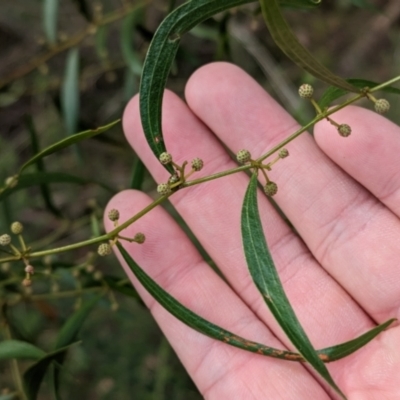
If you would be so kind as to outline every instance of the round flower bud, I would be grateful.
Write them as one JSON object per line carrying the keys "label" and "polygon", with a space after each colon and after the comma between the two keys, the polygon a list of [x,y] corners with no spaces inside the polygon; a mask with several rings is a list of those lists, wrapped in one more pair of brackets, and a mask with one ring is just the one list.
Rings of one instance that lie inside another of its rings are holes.
{"label": "round flower bud", "polygon": [[106,243],[103,243],[99,245],[98,250],[98,254],[101,256],[106,256],[111,254],[112,252],[112,250],[110,244]]}
{"label": "round flower bud", "polygon": [[202,159],[198,158],[196,158],[192,160],[191,165],[194,171],[200,171],[203,167],[204,163]]}
{"label": "round flower bud", "polygon": [[29,279],[25,278],[22,282],[22,284],[24,287],[28,287],[32,285],[32,283],[31,279]]}
{"label": "round flower bud", "polygon": [[31,265],[26,265],[25,270],[26,273],[33,275],[35,271],[33,266]]}
{"label": "round flower bud", "polygon": [[239,163],[244,164],[250,161],[251,157],[251,155],[249,151],[245,149],[241,149],[236,155],[236,158]]}
{"label": "round flower bud", "polygon": [[273,196],[277,193],[278,189],[277,184],[271,181],[264,186],[264,190],[265,194],[269,196]]}
{"label": "round flower bud", "polygon": [[309,99],[312,98],[314,90],[312,86],[309,84],[302,84],[299,88],[298,92],[301,98],[305,98]]}
{"label": "round flower bud", "polygon": [[157,186],[157,192],[161,195],[166,195],[171,193],[171,188],[168,183],[162,183]]}
{"label": "round flower bud", "polygon": [[162,152],[159,157],[159,162],[160,160],[161,164],[166,165],[172,162],[172,156],[171,154],[167,152]]}
{"label": "round flower bud", "polygon": [[180,178],[179,177],[177,174],[174,174],[170,176],[168,180],[168,183],[172,185],[173,184],[178,182]]}
{"label": "round flower bud", "polygon": [[103,277],[103,273],[101,271],[97,270],[98,271],[95,271],[93,275],[93,279],[97,281],[101,280]]}
{"label": "round flower bud", "polygon": [[140,244],[144,243],[145,239],[145,235],[143,233],[139,232],[137,233],[136,233],[133,239],[135,242]]}
{"label": "round flower bud", "polygon": [[85,269],[87,273],[92,273],[96,270],[95,269],[94,265],[90,264],[89,264],[87,265],[86,265]]}
{"label": "round flower bud", "polygon": [[348,137],[351,133],[351,127],[349,125],[345,124],[341,124],[340,126],[339,124],[338,130],[339,134],[343,137]]}
{"label": "round flower bud", "polygon": [[0,245],[5,246],[9,245],[11,243],[11,239],[10,235],[6,234],[4,234],[0,236]]}
{"label": "round flower bud", "polygon": [[118,220],[120,216],[119,211],[116,209],[112,209],[108,212],[108,216],[109,220],[114,221],[118,221]]}
{"label": "round flower bud", "polygon": [[378,99],[375,103],[374,108],[375,106],[375,111],[380,114],[383,114],[388,112],[390,108],[390,104],[387,100],[382,98],[383,99]]}
{"label": "round flower bud", "polygon": [[285,158],[289,156],[289,153],[287,149],[286,148],[282,148],[279,152],[279,157],[282,158],[280,159]]}
{"label": "round flower bud", "polygon": [[21,234],[23,230],[23,226],[20,222],[16,221],[11,224],[11,232],[14,234]]}
{"label": "round flower bud", "polygon": [[5,184],[6,186],[10,188],[14,188],[18,183],[18,179],[17,176],[12,176],[7,178],[6,177]]}

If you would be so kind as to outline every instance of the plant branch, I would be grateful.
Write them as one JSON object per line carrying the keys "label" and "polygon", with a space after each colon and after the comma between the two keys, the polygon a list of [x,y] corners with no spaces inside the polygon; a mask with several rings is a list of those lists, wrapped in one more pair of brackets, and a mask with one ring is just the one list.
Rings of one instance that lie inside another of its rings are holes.
{"label": "plant branch", "polygon": [[74,35],[64,42],[57,45],[44,54],[40,54],[18,68],[13,72],[0,81],[0,89],[13,81],[26,75],[45,63],[55,56],[73,47],[78,45],[88,36],[95,34],[98,28],[112,23],[124,17],[135,10],[145,5],[149,0],[145,0],[137,4],[125,7],[110,13],[106,15],[102,18],[89,25],[82,31]]}

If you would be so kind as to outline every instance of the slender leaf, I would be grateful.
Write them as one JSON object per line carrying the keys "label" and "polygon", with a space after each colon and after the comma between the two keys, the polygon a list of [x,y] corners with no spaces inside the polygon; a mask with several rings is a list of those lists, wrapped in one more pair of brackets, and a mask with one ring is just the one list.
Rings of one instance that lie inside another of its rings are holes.
{"label": "slender leaf", "polygon": [[383,331],[397,319],[393,318],[385,322],[365,333],[355,339],[351,340],[347,342],[318,351],[320,358],[325,362],[330,362],[338,360],[347,356],[364,346],[377,336],[377,335]]}
{"label": "slender leaf", "polygon": [[70,146],[81,141],[92,137],[107,131],[119,123],[121,122],[120,118],[108,124],[95,129],[84,131],[76,134],[70,137],[65,138],[56,143],[51,145],[40,152],[33,157],[24,164],[22,166],[19,171],[19,175],[29,166],[35,164],[38,160],[48,156],[54,153]]}
{"label": "slender leaf", "polygon": [[355,6],[361,8],[367,9],[373,11],[378,12],[379,10],[377,7],[368,0],[351,0],[351,3]]}
{"label": "slender leaf", "polygon": [[[80,330],[83,324],[92,310],[99,300],[100,296],[96,296],[91,300],[87,302],[68,319],[59,332],[57,338],[55,346],[55,352],[58,349],[62,349],[71,345],[77,341],[77,337]],[[56,397],[59,398],[59,388],[60,368],[55,368],[53,375],[53,381]],[[65,352],[57,355],[57,364],[62,365],[65,358]]]}
{"label": "slender leaf", "polygon": [[[294,352],[276,349],[240,337],[206,320],[185,307],[181,304],[173,297],[165,291],[138,266],[119,242],[117,242],[117,246],[120,252],[127,264],[140,282],[153,297],[169,312],[182,322],[201,333],[215,339],[250,352],[272,357],[293,361],[303,362],[306,360],[299,354]],[[390,320],[353,340],[317,351],[322,361],[327,362],[335,361],[348,355],[362,347],[390,325],[395,320]]]}
{"label": "slender leaf", "polygon": [[358,92],[357,88],[338,76],[334,74],[328,69],[317,61],[309,51],[302,46],[291,30],[282,14],[277,0],[260,0],[263,16],[267,26],[274,41],[289,58],[300,67],[308,72],[317,78],[334,86],[339,87],[351,92]]}
{"label": "slender leaf", "polygon": [[253,173],[244,200],[242,209],[241,224],[243,244],[247,264],[251,275],[254,282],[271,312],[279,324],[290,340],[300,353],[315,369],[324,379],[344,400],[346,398],[334,381],[326,367],[311,343],[295,314],[284,291],[266,242],[258,210],[257,195],[257,174]]}
{"label": "slender leaf", "polygon": [[54,45],[57,41],[57,26],[58,16],[59,0],[43,0],[43,25],[44,31],[46,38],[49,43]]}
{"label": "slender leaf", "polygon": [[143,163],[139,157],[136,157],[133,164],[132,171],[131,182],[130,186],[133,190],[134,189],[140,190],[143,182],[146,169]]}
{"label": "slender leaf", "polygon": [[[164,90],[166,83],[174,58],[179,46],[181,35],[188,31],[199,23],[217,13],[239,5],[248,3],[254,0],[197,0],[187,2],[176,9],[166,17],[156,32],[150,45],[143,68],[140,86],[140,111],[142,123],[147,142],[155,155],[158,158],[160,154],[166,150],[163,138],[161,123],[161,107]],[[169,172],[173,173],[173,168],[169,163],[166,168]]]}
{"label": "slender leaf", "polygon": [[[323,109],[327,107],[335,100],[347,94],[349,92],[340,88],[330,86],[324,93],[321,97],[319,101],[319,106]],[[348,79],[347,81],[356,87],[362,90],[367,87],[371,89],[380,84],[369,80],[359,79]],[[381,89],[383,92],[400,95],[400,89],[393,87],[389,86]]]}
{"label": "slender leaf", "polygon": [[37,172],[35,173],[26,173],[22,175],[18,178],[18,184],[14,187],[6,190],[0,193],[0,202],[15,192],[26,188],[35,186],[43,184],[58,183],[83,184],[92,184],[94,183],[113,193],[117,192],[114,189],[103,183],[98,181],[86,179],[80,177],[65,173],[45,173]]}
{"label": "slender leaf", "polygon": [[99,26],[96,32],[95,37],[95,46],[96,52],[99,58],[102,60],[106,59],[108,55],[107,43],[108,33],[108,26],[106,25],[102,25],[104,26]]}
{"label": "slender leaf", "polygon": [[[63,215],[55,205],[52,199],[50,188],[45,184],[42,185],[40,185],[40,189],[46,208],[52,212],[55,216],[60,217]],[[38,136],[33,120],[31,116],[26,118],[26,123],[28,130],[30,134],[32,149],[33,154],[37,154],[40,152]],[[35,164],[36,164],[37,170],[44,173],[47,172],[42,158],[38,158]]]}
{"label": "slender leaf", "polygon": [[79,48],[72,48],[67,55],[66,66],[61,91],[61,106],[67,134],[70,135],[74,134],[77,130],[79,114],[79,72]]}
{"label": "slender leaf", "polygon": [[119,242],[117,242],[117,246],[124,259],[136,277],[151,295],[168,311],[178,319],[190,327],[210,337],[239,348],[252,352],[272,357],[297,361],[303,361],[303,357],[296,353],[288,351],[276,349],[245,339],[234,334],[206,320],[185,307],[163,289],[153,280],[138,266]]}
{"label": "slender leaf", "polygon": [[83,324],[92,310],[99,300],[100,296],[96,296],[81,307],[68,319],[59,332],[57,338],[55,348],[56,349],[62,348],[71,344],[77,341],[77,335]]}
{"label": "slender leaf", "polygon": [[47,355],[43,350],[27,342],[22,341],[18,340],[5,340],[0,342],[0,361],[12,359],[29,359],[38,360]]}
{"label": "slender leaf", "polygon": [[39,389],[43,379],[46,373],[48,368],[53,361],[57,361],[61,355],[62,355],[73,345],[72,345],[62,348],[61,348],[56,351],[49,354],[42,358],[34,364],[24,373],[23,377],[23,381],[24,387],[28,400],[36,400]]}

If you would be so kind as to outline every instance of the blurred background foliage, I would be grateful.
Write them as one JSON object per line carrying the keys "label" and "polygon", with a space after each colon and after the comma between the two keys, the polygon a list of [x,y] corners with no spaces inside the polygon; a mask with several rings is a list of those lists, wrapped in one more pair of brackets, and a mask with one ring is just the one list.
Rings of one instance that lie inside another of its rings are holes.
{"label": "blurred background foliage", "polygon": [[[181,2],[173,0],[62,0],[15,0],[0,2],[0,182],[15,174],[23,163],[43,148],[77,132],[102,126],[121,117],[127,101],[137,93],[142,65],[153,34],[164,17]],[[69,349],[62,375],[61,392],[65,398],[88,399],[197,399],[201,397],[151,317],[125,279],[115,259],[99,259],[92,248],[31,260],[37,271],[31,288],[22,288],[24,263],[1,263],[0,268],[1,341],[12,337],[26,341],[46,350],[51,349],[61,327],[81,304],[98,292],[104,294],[83,325],[80,335],[83,342]],[[102,234],[102,210],[112,195],[125,188],[140,188],[155,197],[155,184],[125,140],[120,123],[108,131],[58,153],[29,168],[30,173],[42,172],[44,179],[41,183],[0,198],[0,234],[8,232],[11,221],[23,222],[25,242],[36,250],[58,247]],[[326,66],[343,78],[364,78],[379,82],[398,74],[400,62],[400,2],[396,0],[324,0],[318,8],[311,11],[289,9],[284,13],[301,42]],[[314,84],[318,96],[326,87],[292,64],[275,46],[264,25],[256,2],[218,15],[201,24],[184,36],[167,86],[182,96],[185,84],[191,73],[205,63],[220,60],[233,62],[245,69],[300,121],[307,121],[312,114],[305,104],[298,99],[297,88],[304,80]],[[10,361],[0,361],[0,400],[16,398]],[[39,398],[53,399],[49,383],[44,381]],[[50,175],[60,180],[64,172],[69,174],[68,183],[50,183]],[[24,372],[33,362],[19,362],[20,371]],[[398,109],[398,98],[388,96],[394,110]],[[393,111],[388,117],[400,123],[400,116]],[[77,183],[72,177],[84,179],[86,183]]]}

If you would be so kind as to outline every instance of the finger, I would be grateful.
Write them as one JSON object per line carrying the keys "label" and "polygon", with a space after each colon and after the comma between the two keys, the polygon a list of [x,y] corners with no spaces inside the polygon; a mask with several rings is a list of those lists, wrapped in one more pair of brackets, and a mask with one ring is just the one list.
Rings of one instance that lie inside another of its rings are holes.
{"label": "finger", "polygon": [[[325,392],[300,364],[290,363],[246,352],[209,338],[184,325],[159,305],[138,282],[120,255],[117,255],[126,272],[191,376],[205,398],[216,399],[236,398],[245,399],[277,398],[294,399],[330,399]],[[134,243],[123,243],[124,247],[141,267],[166,290],[179,301],[192,310],[212,322],[241,336],[280,348],[283,346],[255,316],[220,277],[203,261],[194,247],[174,220],[161,208],[156,208],[122,232],[123,236],[132,237],[139,231],[146,234],[146,242],[141,245]],[[118,209],[120,213],[120,222],[124,221],[149,204],[152,200],[141,192],[127,191],[119,194],[111,200],[106,209],[105,216],[113,208]],[[104,222],[108,231],[113,229],[112,223],[106,218]]]}
{"label": "finger", "polygon": [[315,125],[314,136],[319,147],[338,165],[372,193],[394,213],[400,218],[400,134],[398,126],[380,115],[362,108],[351,106],[339,111],[333,117],[339,121],[351,122],[352,134],[345,140],[335,133],[335,128],[325,120]]}
{"label": "finger", "polygon": [[[324,267],[362,306],[374,319],[381,321],[399,314],[400,271],[397,262],[399,254],[397,240],[400,234],[399,220],[373,196],[328,159],[316,145],[311,136],[304,134],[288,145],[290,156],[275,167],[269,177],[278,184],[279,189],[275,199],[302,237],[311,251]],[[243,147],[247,148],[258,157],[297,129],[296,123],[262,89],[255,81],[238,68],[228,64],[219,63],[209,65],[196,72],[189,82],[186,92],[188,103],[192,109],[219,137],[234,152]]]}
{"label": "finger", "polygon": [[[268,228],[266,234],[278,269],[286,291],[302,324],[316,347],[321,348],[351,339],[373,326],[370,320],[345,291],[325,273],[310,255],[303,243],[285,224],[267,200],[263,198],[260,205],[263,220]],[[220,268],[235,290],[263,321],[267,323],[285,344],[290,345],[263,302],[250,277],[245,263],[240,236],[240,210],[248,179],[245,174],[236,174],[217,181],[213,181],[177,192],[170,199],[208,253]],[[166,145],[178,163],[199,156],[205,160],[205,170],[200,172],[205,175],[232,167],[236,164],[227,156],[225,150],[211,133],[187,108],[180,99],[168,92],[164,95],[163,114],[163,129]],[[152,154],[144,138],[140,122],[137,98],[128,105],[124,117],[124,130],[136,153],[140,155],[155,178],[157,182],[166,181],[168,175]],[[339,376],[343,364],[334,364],[330,369]]]}

